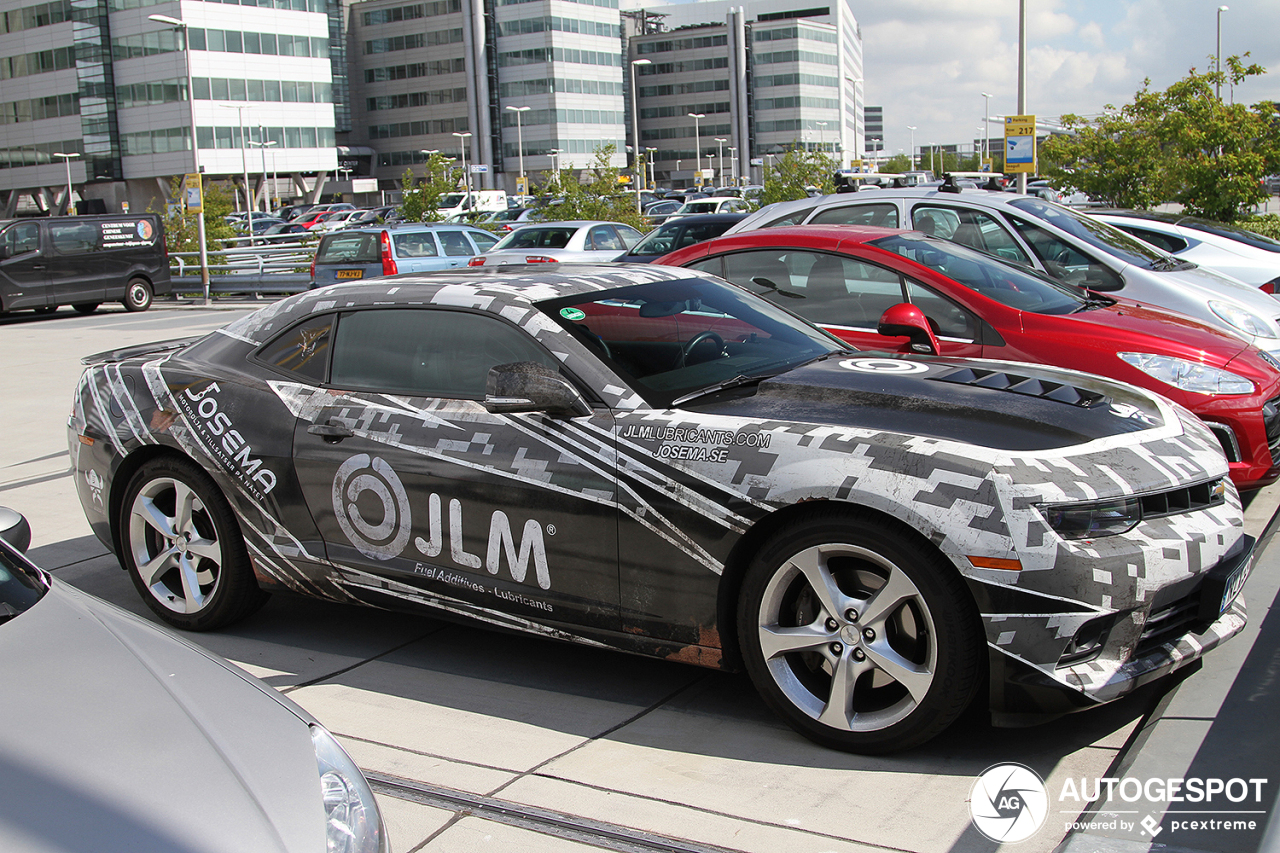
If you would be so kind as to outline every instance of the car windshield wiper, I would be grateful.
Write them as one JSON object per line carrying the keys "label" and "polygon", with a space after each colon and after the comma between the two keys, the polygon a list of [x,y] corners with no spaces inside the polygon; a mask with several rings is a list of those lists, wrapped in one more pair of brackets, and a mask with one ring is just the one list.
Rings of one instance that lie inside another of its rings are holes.
{"label": "car windshield wiper", "polygon": [[1173,257],[1168,257],[1153,262],[1147,267],[1154,271],[1179,271],[1196,268],[1196,264]]}
{"label": "car windshield wiper", "polygon": [[1083,303],[1071,313],[1079,313],[1100,308],[1108,307],[1114,304],[1114,300],[1103,296],[1102,297],[1089,291]]}
{"label": "car windshield wiper", "polygon": [[673,400],[670,405],[676,406],[694,399],[724,390],[762,381],[777,374],[766,373],[751,375],[739,374],[731,378],[704,388],[691,392]]}

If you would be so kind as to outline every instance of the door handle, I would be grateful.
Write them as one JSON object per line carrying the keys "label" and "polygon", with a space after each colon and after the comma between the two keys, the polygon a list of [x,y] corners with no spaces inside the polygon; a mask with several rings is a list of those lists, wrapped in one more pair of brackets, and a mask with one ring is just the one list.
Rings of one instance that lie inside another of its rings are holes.
{"label": "door handle", "polygon": [[312,423],[306,431],[310,434],[320,436],[327,442],[336,443],[355,434],[352,429],[331,419],[325,423]]}

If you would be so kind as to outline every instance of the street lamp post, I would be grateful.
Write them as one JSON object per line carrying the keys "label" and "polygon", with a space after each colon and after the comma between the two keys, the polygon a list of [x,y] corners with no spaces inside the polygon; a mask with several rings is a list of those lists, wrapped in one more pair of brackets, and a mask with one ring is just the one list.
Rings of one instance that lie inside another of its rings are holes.
{"label": "street lamp post", "polygon": [[203,301],[207,305],[210,300],[210,280],[208,267],[207,246],[203,199],[203,179],[199,162],[196,119],[192,81],[191,56],[187,30],[188,24],[183,20],[160,14],[149,15],[149,20],[166,25],[182,33],[186,73],[186,85],[191,131],[191,146],[193,161],[193,172],[200,184],[199,189],[200,211],[197,217],[197,231]]}
{"label": "street lamp post", "polygon": [[719,182],[719,186],[723,188],[725,186],[724,179],[723,143],[727,141],[727,138],[716,137],[715,140],[717,143],[717,165]]}
{"label": "street lamp post", "polygon": [[[275,140],[269,141],[265,141],[265,129],[260,125],[260,133],[261,141],[254,141],[250,140],[248,144],[260,149],[264,182],[268,181],[268,174],[266,166],[266,149],[277,144]],[[269,191],[264,199],[268,214],[270,211],[270,192]]]}
{"label": "street lamp post", "polygon": [[505,106],[506,110],[514,112],[516,117],[517,131],[517,137],[520,177],[519,182],[521,195],[528,195],[525,175],[524,158],[522,138],[522,132],[521,113],[531,110],[531,106]]}
{"label": "street lamp post", "polygon": [[1229,11],[1229,7],[1225,5],[1220,5],[1217,10],[1217,38],[1215,60],[1215,69],[1220,78],[1215,82],[1215,97],[1220,100],[1221,68],[1221,21],[1223,12]]}
{"label": "street lamp post", "polygon": [[819,150],[825,152],[825,128],[828,122],[824,121],[814,122],[818,125],[820,134],[820,143]]}
{"label": "street lamp post", "polygon": [[691,113],[686,114],[694,119],[695,129],[695,181],[699,180],[701,172],[701,162],[699,120],[705,116],[705,114]]}
{"label": "street lamp post", "polygon": [[910,148],[912,169],[917,168],[917,163],[914,142],[914,132],[917,128],[917,126],[906,126],[911,133],[911,144]]}
{"label": "street lamp post", "polygon": [[249,106],[234,104],[219,104],[218,106],[237,110],[239,126],[241,136],[242,168],[242,176],[244,183],[244,194],[246,210],[246,220],[250,237],[252,237],[253,229],[252,225],[255,203],[251,197],[251,190],[248,177],[247,162],[248,135],[244,119],[244,111]]}
{"label": "street lamp post", "polygon": [[467,170],[466,155],[466,140],[472,136],[472,132],[453,132],[452,135],[459,138],[459,141],[466,199],[464,210],[470,211],[472,206],[471,197],[471,191],[469,177]]}
{"label": "street lamp post", "polygon": [[647,163],[649,171],[649,179],[648,186],[652,188],[656,188],[656,171],[654,161],[654,153],[659,149],[646,146],[645,150],[647,154]]}
{"label": "street lamp post", "polygon": [[984,123],[982,131],[983,149],[982,159],[984,165],[990,158],[989,138],[990,136],[989,128],[990,116],[989,110],[990,100],[994,95],[983,92],[981,94],[984,99]]}
{"label": "street lamp post", "polygon": [[734,187],[739,187],[737,153],[737,147],[729,146],[732,183]]}
{"label": "street lamp post", "polygon": [[70,160],[82,156],[78,153],[67,153],[53,152],[53,156],[59,157],[63,158],[66,169],[66,178],[67,186],[66,201],[67,215],[74,215],[71,201],[72,191],[72,182],[70,166]]}
{"label": "street lamp post", "polygon": [[559,191],[560,173],[559,154],[564,153],[562,149],[550,149],[549,151],[552,161],[552,170],[557,186],[557,191]]}
{"label": "street lamp post", "polygon": [[[633,138],[633,150],[635,158],[638,159],[641,145],[638,118],[636,75],[636,66],[644,66],[651,65],[652,61],[648,59],[637,59],[630,62],[631,102],[631,114]],[[637,212],[641,210],[639,191],[643,186],[637,186],[636,200]],[[640,184],[644,183],[643,174],[641,174]]]}
{"label": "street lamp post", "polygon": [[[843,79],[852,84],[855,116],[857,115],[858,97],[857,84],[865,81],[860,77],[854,77],[846,75]],[[862,160],[862,154],[859,153],[859,140],[855,123],[854,144],[854,155],[855,159]],[[865,134],[865,115],[864,120],[863,129]],[[839,123],[836,128],[840,128]]]}

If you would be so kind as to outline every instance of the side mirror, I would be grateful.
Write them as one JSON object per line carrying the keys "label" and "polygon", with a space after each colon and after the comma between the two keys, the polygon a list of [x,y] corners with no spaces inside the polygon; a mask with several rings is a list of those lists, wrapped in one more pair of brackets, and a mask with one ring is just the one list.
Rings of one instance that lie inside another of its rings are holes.
{"label": "side mirror", "polygon": [[23,515],[9,508],[0,506],[0,537],[17,551],[25,553],[31,543],[31,532],[29,524]]}
{"label": "side mirror", "polygon": [[592,408],[573,385],[553,369],[535,362],[515,362],[492,367],[488,373],[484,406],[490,413],[523,413],[544,412],[552,416],[575,417],[590,415]]}
{"label": "side mirror", "polygon": [[900,303],[887,309],[880,318],[877,329],[879,334],[887,336],[905,336],[910,338],[912,352],[940,355],[940,346],[927,318],[917,306],[907,303]]}

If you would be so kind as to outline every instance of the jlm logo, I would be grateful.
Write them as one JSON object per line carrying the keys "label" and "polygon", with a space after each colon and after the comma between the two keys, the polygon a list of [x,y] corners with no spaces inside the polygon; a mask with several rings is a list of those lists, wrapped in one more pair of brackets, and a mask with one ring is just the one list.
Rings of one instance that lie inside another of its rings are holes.
{"label": "jlm logo", "polygon": [[1049,799],[1043,780],[1031,769],[1019,764],[999,764],[989,768],[978,777],[971,791],[970,804],[971,817],[975,826],[982,835],[998,843],[1016,843],[1031,837],[1041,828],[1047,816]]}
{"label": "jlm logo", "polygon": [[[400,556],[412,536],[412,516],[407,492],[397,474],[385,460],[364,453],[349,457],[338,469],[333,480],[332,501],[338,525],[357,550],[371,559],[386,561]],[[441,495],[433,493],[428,496],[428,519],[426,536],[413,537],[415,548],[424,556],[435,558],[447,550],[450,559],[461,568],[478,569],[483,565],[489,574],[498,575],[504,555],[514,581],[525,582],[531,562],[538,587],[549,590],[551,584],[542,524],[533,518],[525,522],[518,545],[507,515],[498,509],[491,513],[485,559],[466,551],[463,538],[463,506],[457,499],[449,499],[447,528],[444,523]],[[382,506],[381,519],[375,522],[367,521],[356,504],[364,492],[372,494]]]}

